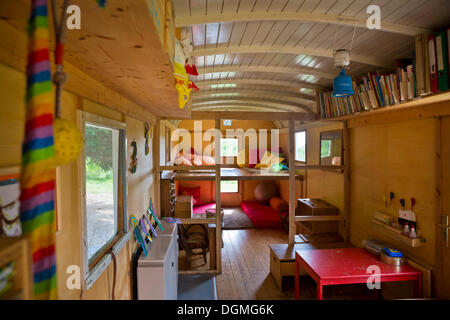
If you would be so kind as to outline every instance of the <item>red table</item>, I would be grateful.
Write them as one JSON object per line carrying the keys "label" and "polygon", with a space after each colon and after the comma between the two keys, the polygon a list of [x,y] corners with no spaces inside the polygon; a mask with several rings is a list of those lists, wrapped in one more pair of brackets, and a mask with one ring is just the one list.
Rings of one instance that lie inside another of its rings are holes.
{"label": "red table", "polygon": [[295,254],[296,269],[295,282],[295,298],[299,300],[299,267],[301,266],[305,272],[315,280],[317,285],[317,299],[322,300],[323,286],[328,285],[366,283],[373,272],[368,272],[368,267],[374,265],[380,267],[380,282],[386,282],[416,280],[416,285],[415,289],[417,297],[421,297],[422,272],[408,265],[399,266],[395,266],[384,263],[376,256],[361,248],[343,248],[341,249],[301,250],[297,250]]}

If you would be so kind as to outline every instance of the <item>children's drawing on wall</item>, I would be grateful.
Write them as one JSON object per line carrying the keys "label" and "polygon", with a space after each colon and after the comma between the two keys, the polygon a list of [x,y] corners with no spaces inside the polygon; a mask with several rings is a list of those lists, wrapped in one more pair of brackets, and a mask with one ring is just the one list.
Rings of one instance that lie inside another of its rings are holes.
{"label": "children's drawing on wall", "polygon": [[17,177],[6,176],[8,177],[0,177],[0,225],[1,227],[0,232],[0,236],[2,233],[8,237],[20,236],[22,233],[19,211],[20,203],[19,204],[20,188],[19,183]]}

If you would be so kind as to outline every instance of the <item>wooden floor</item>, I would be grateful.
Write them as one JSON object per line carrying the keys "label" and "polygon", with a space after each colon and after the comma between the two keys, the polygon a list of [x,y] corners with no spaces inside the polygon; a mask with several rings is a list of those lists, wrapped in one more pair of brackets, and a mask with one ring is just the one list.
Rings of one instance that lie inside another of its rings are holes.
{"label": "wooden floor", "polygon": [[[219,300],[242,300],[281,299],[285,300],[294,298],[294,277],[286,277],[284,283],[284,290],[280,291],[270,273],[269,244],[288,242],[288,235],[282,229],[247,229],[243,230],[223,230],[224,247],[222,253],[223,273],[216,276],[217,294]],[[379,299],[378,292],[369,292],[364,285],[347,285],[345,286],[334,286],[324,290],[324,298],[329,299]],[[301,279],[301,286],[300,299],[315,299],[315,282],[309,277],[304,275]]]}
{"label": "wooden floor", "polygon": [[243,230],[223,230],[224,247],[222,250],[222,273],[216,277],[218,299],[223,300],[233,299],[240,300],[265,299],[287,299],[292,298],[287,294],[279,291],[269,271],[269,249],[268,245],[272,243],[288,243],[288,236],[282,229],[247,229]]}

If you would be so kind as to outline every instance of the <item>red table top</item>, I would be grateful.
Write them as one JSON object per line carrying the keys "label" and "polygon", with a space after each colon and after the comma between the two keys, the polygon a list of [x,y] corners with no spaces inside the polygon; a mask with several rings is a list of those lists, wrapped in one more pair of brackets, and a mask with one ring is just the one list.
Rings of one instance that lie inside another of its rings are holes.
{"label": "red table top", "polygon": [[344,248],[340,249],[299,250],[296,251],[296,258],[298,256],[318,275],[320,279],[333,279],[359,277],[364,276],[368,276],[367,268],[372,265],[376,265],[380,267],[381,275],[386,276],[413,275],[417,275],[420,271],[408,265],[396,266],[387,264],[381,261],[380,258],[362,248]]}

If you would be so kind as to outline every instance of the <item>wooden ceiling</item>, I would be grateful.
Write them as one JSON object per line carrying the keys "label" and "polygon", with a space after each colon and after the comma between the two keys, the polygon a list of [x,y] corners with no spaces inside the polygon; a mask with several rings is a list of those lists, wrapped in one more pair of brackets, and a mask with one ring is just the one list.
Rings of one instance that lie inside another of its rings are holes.
{"label": "wooden ceiling", "polygon": [[[191,27],[194,60],[200,74],[196,79],[196,84],[202,89],[193,95],[192,110],[268,111],[274,109],[279,111],[302,112],[315,111],[315,87],[332,87],[332,79],[338,74],[332,62],[333,42],[335,38],[335,49],[350,47],[355,23],[357,27],[351,55],[352,60],[349,75],[356,76],[378,70],[393,70],[395,58],[411,56],[415,35],[446,26],[450,20],[450,1],[443,0],[237,0],[173,0],[177,27]],[[381,9],[381,30],[370,30],[366,28],[367,10],[368,5],[378,5]]]}
{"label": "wooden ceiling", "polygon": [[[178,107],[178,94],[175,88],[175,81],[170,60],[159,37],[150,8],[151,3],[146,0],[107,0],[105,8],[101,8],[95,0],[77,0],[70,3],[79,5],[81,12],[81,30],[70,30],[66,31],[65,52],[65,59],[70,63],[99,82],[159,117],[167,117],[190,118],[189,107],[182,110]],[[0,18],[25,34],[31,9],[31,0],[0,0]],[[94,95],[101,96],[103,92],[98,92],[93,88],[83,88]],[[62,7],[63,0],[58,0],[58,4]],[[50,15],[51,28],[53,22]],[[53,48],[53,40],[51,46]]]}

